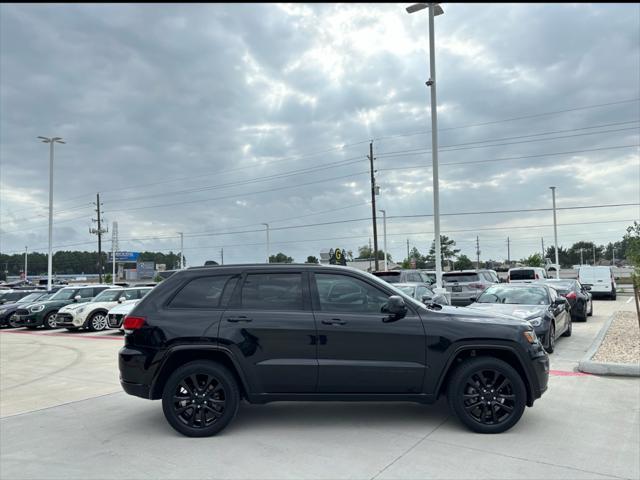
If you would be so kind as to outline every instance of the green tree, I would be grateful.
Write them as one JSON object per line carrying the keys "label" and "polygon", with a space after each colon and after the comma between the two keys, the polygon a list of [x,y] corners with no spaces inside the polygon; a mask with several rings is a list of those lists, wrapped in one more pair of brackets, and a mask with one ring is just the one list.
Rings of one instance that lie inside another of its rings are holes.
{"label": "green tree", "polygon": [[[375,256],[373,254],[373,249],[366,245],[364,246],[358,247],[359,256],[356,258],[361,259],[375,259]],[[384,251],[380,250],[376,250],[377,259],[382,260],[384,259]],[[391,256],[387,252],[387,258],[390,262]]]}
{"label": "green tree", "polygon": [[308,256],[306,262],[306,263],[313,264],[318,264],[320,263],[316,257],[314,256]]}
{"label": "green tree", "polygon": [[[441,243],[441,260],[443,263],[456,257],[461,250],[455,248],[455,241],[451,239],[444,235],[440,235]],[[430,251],[426,258],[426,262],[430,264],[435,265],[435,239],[431,245]]]}
{"label": "green tree", "polygon": [[458,259],[456,260],[454,264],[454,268],[457,270],[462,270],[473,269],[474,265],[472,261],[466,255],[462,254],[463,255],[459,255]]}
{"label": "green tree", "polygon": [[532,267],[542,267],[544,266],[543,261],[540,254],[539,253],[535,253],[524,259],[520,261],[527,266]]}
{"label": "green tree", "polygon": [[269,263],[293,263],[294,259],[293,258],[288,256],[281,252],[280,252],[275,255],[271,255],[269,258]]}

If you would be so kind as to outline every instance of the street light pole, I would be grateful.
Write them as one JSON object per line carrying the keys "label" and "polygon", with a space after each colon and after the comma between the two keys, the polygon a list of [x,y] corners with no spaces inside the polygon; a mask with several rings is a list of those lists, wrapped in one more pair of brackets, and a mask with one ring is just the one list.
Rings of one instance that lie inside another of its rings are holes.
{"label": "street light pole", "polygon": [[28,246],[25,246],[25,251],[24,276],[24,280],[27,281],[28,281],[28,275],[27,271],[28,263]]}
{"label": "street light pole", "polygon": [[559,279],[560,277],[560,270],[559,257],[557,235],[557,228],[556,207],[555,186],[548,187],[552,190],[553,213],[554,235],[555,262],[556,264],[556,278]]}
{"label": "street light pole", "polygon": [[37,136],[44,143],[48,143],[50,146],[49,173],[49,214],[48,237],[48,271],[47,290],[50,291],[52,287],[52,241],[53,195],[53,171],[54,149],[54,143],[58,143],[65,144],[61,137],[50,137]]}
{"label": "street light pole", "polygon": [[429,14],[429,34],[430,56],[430,78],[426,83],[431,89],[431,109],[432,153],[433,194],[435,249],[436,288],[435,293],[444,293],[442,286],[442,268],[439,205],[438,151],[437,118],[436,81],[435,58],[434,17],[444,13],[441,7],[435,3],[419,3],[410,6],[406,9],[409,14],[428,8]]}
{"label": "street light pole", "polygon": [[184,267],[183,262],[183,232],[178,232],[178,233],[180,236],[180,257],[179,261],[180,269],[181,271]]}
{"label": "street light pole", "polygon": [[383,215],[383,237],[384,259],[384,271],[388,271],[387,252],[387,240],[386,219],[386,210],[383,209],[379,210]]}
{"label": "street light pole", "polygon": [[269,263],[270,259],[270,237],[269,224],[267,223],[263,223],[261,224],[266,226],[266,243],[267,247],[266,253],[267,251],[266,259],[266,263]]}

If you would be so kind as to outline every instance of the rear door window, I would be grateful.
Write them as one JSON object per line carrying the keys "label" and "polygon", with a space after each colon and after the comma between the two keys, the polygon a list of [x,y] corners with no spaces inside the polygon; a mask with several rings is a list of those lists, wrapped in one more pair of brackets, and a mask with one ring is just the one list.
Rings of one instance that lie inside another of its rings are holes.
{"label": "rear door window", "polygon": [[535,279],[535,275],[533,270],[531,269],[525,269],[521,270],[515,270],[510,272],[509,276],[511,280],[533,280]]}
{"label": "rear door window", "polygon": [[469,273],[448,273],[443,275],[443,280],[447,282],[456,282],[460,283],[467,282],[477,282],[479,279],[479,274],[471,272]]}
{"label": "rear door window", "polygon": [[247,275],[242,286],[241,295],[241,308],[254,309],[285,310],[303,310],[303,302],[302,273],[257,273]]}
{"label": "rear door window", "polygon": [[229,275],[220,275],[218,276],[210,276],[197,278],[192,280],[184,286],[170,302],[168,307],[185,309],[192,308],[218,308],[224,306],[223,298],[227,299],[229,290],[232,290],[237,278]]}
{"label": "rear door window", "polygon": [[81,298],[92,298],[97,295],[100,291],[104,290],[105,288],[101,289],[103,290],[95,291],[99,289],[97,288],[81,288],[76,294],[76,295],[80,295]]}

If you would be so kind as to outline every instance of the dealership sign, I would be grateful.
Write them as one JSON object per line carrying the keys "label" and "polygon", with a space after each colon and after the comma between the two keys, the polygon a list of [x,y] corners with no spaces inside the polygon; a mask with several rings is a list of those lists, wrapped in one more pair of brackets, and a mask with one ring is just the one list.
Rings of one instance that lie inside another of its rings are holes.
{"label": "dealership sign", "polygon": [[[117,251],[115,254],[116,262],[137,262],[138,258],[140,254],[139,252]],[[109,252],[109,261],[112,261],[112,254],[113,253]]]}

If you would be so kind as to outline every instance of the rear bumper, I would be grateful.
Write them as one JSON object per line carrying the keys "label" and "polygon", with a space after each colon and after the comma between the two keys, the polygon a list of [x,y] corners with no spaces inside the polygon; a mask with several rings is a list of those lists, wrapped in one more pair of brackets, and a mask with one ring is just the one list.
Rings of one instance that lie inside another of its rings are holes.
{"label": "rear bumper", "polygon": [[148,399],[150,398],[150,389],[148,385],[133,383],[124,381],[121,377],[120,382],[123,389],[127,394],[138,397]]}

